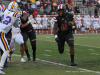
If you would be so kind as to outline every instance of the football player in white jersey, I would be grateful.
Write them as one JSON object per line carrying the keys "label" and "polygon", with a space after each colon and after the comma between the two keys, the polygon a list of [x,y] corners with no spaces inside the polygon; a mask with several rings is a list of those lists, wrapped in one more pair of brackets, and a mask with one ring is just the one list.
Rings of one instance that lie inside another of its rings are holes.
{"label": "football player in white jersey", "polygon": [[86,22],[86,32],[84,33],[89,33],[89,31],[91,23],[90,17],[91,16],[87,15]]}
{"label": "football player in white jersey", "polygon": [[93,27],[95,31],[96,29],[96,33],[97,33],[97,29],[99,25],[99,19],[96,15],[93,22]]}
{"label": "football player in white jersey", "polygon": [[[11,50],[12,48],[12,54],[15,50],[15,42],[17,42],[20,46],[21,58],[21,62],[26,62],[23,57],[24,56],[24,52],[21,51],[25,51],[24,44],[23,36],[22,36],[20,32],[21,32],[20,29],[20,24],[16,29],[13,25],[12,28],[12,36],[10,44]],[[9,62],[11,62],[11,54],[9,54]]]}
{"label": "football player in white jersey", "polygon": [[99,28],[100,26],[100,15],[99,17]]}
{"label": "football player in white jersey", "polygon": [[40,33],[40,27],[42,19],[41,19],[40,15],[37,15],[36,20],[36,29],[39,29],[39,35]]}
{"label": "football player in white jersey", "polygon": [[0,67],[0,74],[5,74],[5,72],[3,72],[2,68],[3,70],[3,67],[4,63],[10,51],[10,47],[9,46],[6,37],[5,39],[5,34],[9,32],[9,30],[13,27],[11,26],[18,27],[19,24],[21,24],[20,19],[20,14],[17,12],[16,12],[19,8],[18,9],[18,4],[15,2],[13,1],[9,3],[8,8],[9,9],[4,8],[2,9],[1,7],[0,11],[2,12],[0,12],[2,19],[0,23],[0,47],[3,51],[3,54],[1,58]]}
{"label": "football player in white jersey", "polygon": [[51,18],[51,33],[52,35],[54,24],[54,18],[55,17]]}
{"label": "football player in white jersey", "polygon": [[93,26],[94,16],[91,16],[91,33],[94,33],[93,29],[94,30]]}
{"label": "football player in white jersey", "polygon": [[48,19],[46,15],[44,15],[44,18],[43,16],[42,21],[43,29],[47,29],[48,23]]}
{"label": "football player in white jersey", "polygon": [[77,24],[77,28],[79,31],[80,34],[80,27],[82,26],[81,22],[82,18],[80,15],[77,15],[76,22],[77,20],[76,26]]}

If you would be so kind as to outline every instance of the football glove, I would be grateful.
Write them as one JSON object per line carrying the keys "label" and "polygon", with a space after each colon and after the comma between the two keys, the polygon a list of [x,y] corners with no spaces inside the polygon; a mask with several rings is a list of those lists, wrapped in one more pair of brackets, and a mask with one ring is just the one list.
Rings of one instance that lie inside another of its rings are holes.
{"label": "football glove", "polygon": [[58,42],[59,42],[59,39],[57,35],[55,35],[55,41]]}
{"label": "football glove", "polygon": [[54,39],[56,40],[54,41],[59,42],[59,38],[58,37]]}

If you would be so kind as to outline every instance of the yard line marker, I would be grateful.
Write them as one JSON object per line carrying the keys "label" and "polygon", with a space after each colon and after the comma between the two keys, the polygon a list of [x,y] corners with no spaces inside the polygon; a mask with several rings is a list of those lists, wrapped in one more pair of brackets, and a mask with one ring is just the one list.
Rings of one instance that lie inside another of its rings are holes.
{"label": "yard line marker", "polygon": [[91,51],[96,51],[92,49],[91,49],[87,49]]}
{"label": "yard line marker", "polygon": [[[90,46],[86,45],[74,44],[75,45],[84,46],[89,47],[100,48],[100,47]],[[45,40],[40,40],[43,41],[53,42],[57,43],[55,41],[51,41]]]}
{"label": "yard line marker", "polygon": [[[94,71],[86,69],[76,67],[72,66],[70,66],[63,64],[50,61],[40,59],[36,58],[36,60],[38,60],[50,63],[55,64],[57,64],[61,66],[65,66],[77,69],[82,70],[86,72],[90,72],[100,74],[100,71]],[[12,54],[14,56],[20,56],[22,55]],[[25,55],[24,57],[26,57]]]}
{"label": "yard line marker", "polygon": [[42,54],[46,56],[50,56],[52,55]]}
{"label": "yard line marker", "polygon": [[91,53],[91,54],[98,55],[100,54],[95,53]]}
{"label": "yard line marker", "polygon": [[53,52],[50,50],[45,50],[45,51],[49,52]]}

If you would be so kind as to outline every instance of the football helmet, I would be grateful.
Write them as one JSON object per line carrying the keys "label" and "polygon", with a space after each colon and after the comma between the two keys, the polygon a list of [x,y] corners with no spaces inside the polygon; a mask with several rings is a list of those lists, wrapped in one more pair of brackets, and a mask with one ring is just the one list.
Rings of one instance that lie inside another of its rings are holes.
{"label": "football helmet", "polygon": [[9,3],[8,8],[10,10],[16,12],[20,9],[17,3],[13,1]]}
{"label": "football helmet", "polygon": [[57,11],[58,15],[61,16],[65,16],[66,12],[66,6],[64,4],[60,4],[59,6],[58,4]]}
{"label": "football helmet", "polygon": [[45,18],[48,16],[44,15],[44,19]]}
{"label": "football helmet", "polygon": [[40,15],[37,15],[38,18],[40,18]]}

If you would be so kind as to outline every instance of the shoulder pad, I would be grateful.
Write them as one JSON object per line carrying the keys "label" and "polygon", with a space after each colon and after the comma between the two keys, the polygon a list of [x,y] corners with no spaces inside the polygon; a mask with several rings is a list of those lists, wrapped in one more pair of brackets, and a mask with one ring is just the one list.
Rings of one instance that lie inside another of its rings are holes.
{"label": "shoulder pad", "polygon": [[20,14],[17,12],[16,11],[13,15],[13,17],[20,18]]}
{"label": "shoulder pad", "polygon": [[55,17],[53,18],[54,22],[57,22],[57,17]]}

